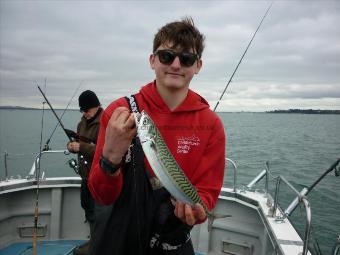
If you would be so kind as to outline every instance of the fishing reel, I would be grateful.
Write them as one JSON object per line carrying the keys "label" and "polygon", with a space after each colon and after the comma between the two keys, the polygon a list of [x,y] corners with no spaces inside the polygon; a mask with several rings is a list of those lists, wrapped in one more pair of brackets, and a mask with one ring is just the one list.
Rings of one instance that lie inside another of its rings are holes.
{"label": "fishing reel", "polygon": [[79,165],[76,159],[74,158],[70,159],[68,161],[69,166],[74,170],[76,174],[79,174]]}
{"label": "fishing reel", "polygon": [[42,151],[49,151],[50,149],[49,145],[46,143],[43,148]]}

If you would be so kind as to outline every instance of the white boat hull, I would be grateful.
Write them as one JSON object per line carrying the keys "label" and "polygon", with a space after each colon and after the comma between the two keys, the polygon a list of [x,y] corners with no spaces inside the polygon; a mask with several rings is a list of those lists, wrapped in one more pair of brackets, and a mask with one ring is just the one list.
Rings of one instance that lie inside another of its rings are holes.
{"label": "white boat hull", "polygon": [[[268,215],[272,207],[268,202],[267,194],[247,191],[236,191],[223,187],[215,211],[220,214],[228,214],[233,217],[214,220],[212,231],[208,232],[207,222],[194,227],[191,234],[196,254],[217,254],[262,255],[273,254],[296,255],[301,254],[303,249],[303,242],[287,218],[284,222],[278,222]],[[41,181],[39,192],[39,240],[87,240],[89,233],[89,227],[84,221],[84,212],[80,206],[80,177],[66,178],[48,178]],[[20,179],[0,183],[0,250],[13,243],[32,241],[35,202],[36,198],[36,182],[32,180]],[[278,210],[279,215],[282,210]]]}

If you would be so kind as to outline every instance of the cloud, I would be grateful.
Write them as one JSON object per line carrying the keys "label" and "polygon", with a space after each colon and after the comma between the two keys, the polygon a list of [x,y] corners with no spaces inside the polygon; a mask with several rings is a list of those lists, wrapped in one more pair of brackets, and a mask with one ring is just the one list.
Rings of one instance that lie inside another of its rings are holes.
{"label": "cloud", "polygon": [[[154,74],[147,61],[152,50],[152,41],[157,29],[166,23],[188,15],[193,17],[197,26],[206,36],[206,48],[203,54],[203,68],[200,73],[192,82],[192,88],[202,94],[213,106],[220,96],[269,4],[265,1],[194,1],[161,1],[75,1],[0,1],[0,105],[40,106],[42,99],[36,87],[37,83],[42,86],[47,78],[47,93],[56,107],[64,108],[80,81],[83,81],[82,89],[94,89],[105,106],[112,100],[138,91],[141,86],[154,78]],[[307,4],[303,1],[276,1],[269,13],[234,77],[218,110],[256,110],[284,108],[295,105],[312,108],[339,108],[340,74],[340,34],[338,33],[340,21],[340,3],[336,1],[312,1]],[[77,102],[73,102],[71,107],[77,107]]]}

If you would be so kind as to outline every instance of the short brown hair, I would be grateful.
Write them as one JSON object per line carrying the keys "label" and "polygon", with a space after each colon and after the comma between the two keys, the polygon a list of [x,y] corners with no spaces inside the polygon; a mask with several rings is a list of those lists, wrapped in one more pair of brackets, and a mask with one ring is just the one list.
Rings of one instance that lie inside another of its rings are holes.
{"label": "short brown hair", "polygon": [[158,31],[155,35],[153,43],[153,52],[155,52],[160,45],[168,43],[173,43],[172,48],[180,47],[184,50],[193,50],[201,58],[202,53],[204,48],[204,42],[205,36],[199,32],[199,31],[195,26],[192,17],[184,17],[181,21],[177,21],[169,23],[162,27]]}

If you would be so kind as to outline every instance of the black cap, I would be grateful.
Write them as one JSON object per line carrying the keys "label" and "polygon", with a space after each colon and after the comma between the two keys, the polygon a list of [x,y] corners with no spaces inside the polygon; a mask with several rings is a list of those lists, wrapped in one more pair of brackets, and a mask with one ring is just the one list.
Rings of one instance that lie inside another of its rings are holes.
{"label": "black cap", "polygon": [[80,94],[79,99],[78,98],[80,110],[84,111],[94,107],[100,106],[100,103],[98,98],[94,92],[90,90],[86,90]]}

